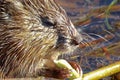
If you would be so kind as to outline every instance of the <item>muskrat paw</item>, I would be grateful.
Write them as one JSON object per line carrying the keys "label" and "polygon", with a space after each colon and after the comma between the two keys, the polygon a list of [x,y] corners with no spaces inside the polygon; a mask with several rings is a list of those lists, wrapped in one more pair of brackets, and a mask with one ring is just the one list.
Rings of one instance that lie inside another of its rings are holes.
{"label": "muskrat paw", "polygon": [[79,64],[73,61],[68,61],[68,63],[78,72],[76,73],[82,74],[82,70]]}
{"label": "muskrat paw", "polygon": [[51,69],[43,69],[37,70],[37,75],[40,76],[48,77],[53,78],[60,79],[64,79],[70,77],[70,70],[62,68],[51,68],[53,69],[49,68]]}

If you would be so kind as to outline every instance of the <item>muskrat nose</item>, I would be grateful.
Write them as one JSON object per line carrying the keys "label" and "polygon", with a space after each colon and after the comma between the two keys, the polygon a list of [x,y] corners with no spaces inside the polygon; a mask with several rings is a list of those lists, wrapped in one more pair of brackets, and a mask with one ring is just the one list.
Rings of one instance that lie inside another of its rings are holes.
{"label": "muskrat nose", "polygon": [[79,45],[78,41],[74,39],[72,39],[71,42],[72,45]]}
{"label": "muskrat nose", "polygon": [[79,45],[79,43],[83,40],[82,36],[77,30],[71,22],[70,21],[71,27],[69,27],[73,30],[69,30],[72,32],[70,33],[71,39],[71,45]]}
{"label": "muskrat nose", "polygon": [[74,45],[79,45],[80,43],[83,39],[81,35],[79,35],[75,37],[71,40],[71,44]]}

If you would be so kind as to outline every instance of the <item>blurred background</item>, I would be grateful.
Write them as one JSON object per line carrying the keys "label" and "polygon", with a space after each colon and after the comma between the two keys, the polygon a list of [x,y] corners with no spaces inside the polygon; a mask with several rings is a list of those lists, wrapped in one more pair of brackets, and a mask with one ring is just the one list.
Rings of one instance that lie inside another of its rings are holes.
{"label": "blurred background", "polygon": [[79,48],[69,55],[62,55],[61,57],[66,59],[76,61],[80,64],[82,68],[84,73],[86,73],[114,62],[120,60],[120,0],[56,0],[66,11],[68,16],[69,16],[75,26],[79,32],[80,33],[82,34],[84,39],[82,43],[80,44]]}

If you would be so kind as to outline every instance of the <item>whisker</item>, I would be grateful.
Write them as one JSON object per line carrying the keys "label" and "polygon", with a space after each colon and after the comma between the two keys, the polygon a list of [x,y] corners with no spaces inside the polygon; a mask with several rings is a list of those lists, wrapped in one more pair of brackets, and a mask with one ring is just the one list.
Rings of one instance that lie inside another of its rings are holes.
{"label": "whisker", "polygon": [[109,41],[100,35],[93,33],[88,33],[91,35],[97,36],[98,37],[104,40],[105,41]]}
{"label": "whisker", "polygon": [[107,30],[103,30],[108,33],[113,37],[115,36],[113,33]]}

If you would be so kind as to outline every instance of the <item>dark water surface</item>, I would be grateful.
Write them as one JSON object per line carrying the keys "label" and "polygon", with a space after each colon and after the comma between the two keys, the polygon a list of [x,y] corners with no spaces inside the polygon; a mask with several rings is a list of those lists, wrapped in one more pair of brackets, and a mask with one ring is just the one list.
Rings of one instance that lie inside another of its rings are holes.
{"label": "dark water surface", "polygon": [[[75,53],[74,51],[74,56],[70,56],[70,59],[76,61],[80,63],[83,69],[83,72],[86,73],[90,71],[94,70],[100,67],[107,65],[116,61],[120,61],[120,41],[120,5],[120,1],[114,0],[55,0],[61,5],[62,5],[67,12],[68,16],[69,16],[76,27],[80,33],[86,33],[94,39],[96,40],[100,38],[105,38],[105,36],[112,36],[112,38],[108,38],[104,40],[106,41],[99,42],[95,45],[94,46],[82,49],[78,49]],[[101,49],[105,49],[103,48],[104,46],[106,50],[107,48],[108,54],[106,55],[107,52],[102,51]],[[67,58],[66,56],[65,58]]]}

